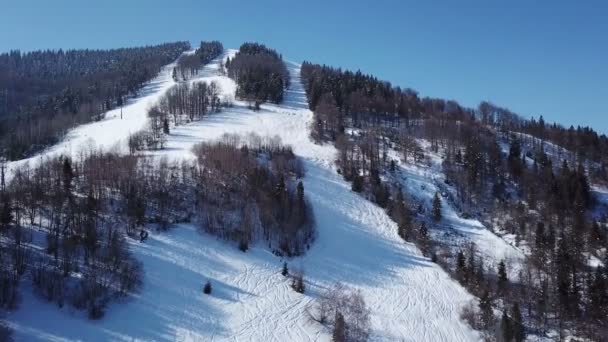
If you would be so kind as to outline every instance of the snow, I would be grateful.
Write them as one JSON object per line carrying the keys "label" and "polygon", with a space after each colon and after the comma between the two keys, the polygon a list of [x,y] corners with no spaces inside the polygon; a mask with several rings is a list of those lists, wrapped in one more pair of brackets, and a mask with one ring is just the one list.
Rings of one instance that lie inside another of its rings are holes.
{"label": "snow", "polygon": [[[83,314],[42,301],[24,283],[22,307],[8,316],[9,323],[16,331],[17,340],[82,341],[164,341],[168,340],[191,341],[330,341],[330,331],[307,318],[307,308],[321,291],[339,281],[361,291],[371,311],[372,341],[477,341],[481,338],[459,318],[462,307],[474,298],[436,265],[423,256],[414,245],[404,242],[397,236],[397,228],[383,210],[350,190],[350,186],[336,171],[334,146],[313,144],[309,137],[309,126],[312,119],[299,78],[299,64],[288,63],[293,83],[281,105],[264,104],[259,112],[248,111],[246,102],[234,101],[234,106],[196,122],[172,128],[164,150],[150,153],[176,160],[193,157],[190,147],[201,141],[216,139],[225,133],[247,133],[253,131],[260,135],[278,135],[302,159],[306,169],[304,181],[305,193],[313,208],[318,237],[305,256],[287,260],[274,256],[263,244],[254,245],[245,254],[231,244],[199,232],[194,225],[179,225],[167,232],[151,234],[145,243],[131,242],[132,252],[145,266],[144,288],[123,303],[113,303],[102,321],[89,321]],[[49,155],[74,151],[74,147],[92,138],[99,147],[112,148],[131,132],[145,124],[146,109],[172,84],[169,65],[147,88],[149,92],[124,108],[125,119],[116,118],[116,111],[110,112],[106,120],[77,128],[66,141],[44,152]],[[227,98],[234,98],[235,82],[219,74],[218,59],[209,65],[193,80],[216,81]],[[282,262],[287,261],[291,269],[304,269],[307,291],[303,296],[290,289],[288,280],[280,274]],[[211,295],[204,295],[201,288],[207,279],[211,280],[213,291]],[[482,227],[467,227],[484,237]],[[229,49],[222,58],[235,53]]]}
{"label": "snow", "polygon": [[102,120],[81,125],[69,131],[66,136],[61,142],[46,149],[40,153],[28,158],[7,163],[7,178],[10,178],[15,169],[27,163],[31,165],[39,162],[42,157],[48,157],[66,155],[77,157],[81,151],[93,148],[108,150],[113,149],[126,150],[126,143],[129,135],[142,129],[147,121],[147,109],[154,105],[163,94],[176,83],[171,76],[171,71],[175,67],[176,61],[163,67],[159,75],[145,85],[135,97],[128,99],[123,108],[117,108],[107,112]]}
{"label": "snow", "polygon": [[593,185],[591,187],[591,192],[593,196],[597,203],[595,208],[593,212],[593,216],[597,219],[602,219],[608,212],[608,188],[603,186]]}
{"label": "snow", "polygon": [[[516,279],[525,257],[521,250],[507,241],[508,236],[502,237],[495,234],[482,224],[478,219],[466,219],[460,216],[457,211],[446,198],[442,196],[442,220],[434,225],[439,231],[430,231],[447,243],[455,243],[464,248],[467,242],[475,243],[477,253],[485,260],[485,266],[496,268],[500,261],[504,260],[507,267],[508,274],[511,279]],[[396,151],[390,151],[389,156],[396,161],[400,175],[400,180],[405,193],[416,200],[426,204],[427,210],[431,208],[432,200],[436,192],[446,196],[436,184],[442,184],[442,188],[447,188],[452,194],[456,191],[444,183],[445,177],[442,172],[442,159],[440,155],[431,151],[429,142],[420,139],[420,144],[428,158],[428,163],[403,163]],[[445,237],[440,236],[445,233]]]}

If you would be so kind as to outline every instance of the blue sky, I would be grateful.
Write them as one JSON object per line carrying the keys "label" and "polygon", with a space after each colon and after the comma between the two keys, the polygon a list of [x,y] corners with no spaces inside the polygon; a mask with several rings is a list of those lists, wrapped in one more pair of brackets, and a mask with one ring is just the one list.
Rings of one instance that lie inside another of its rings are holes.
{"label": "blue sky", "polygon": [[0,0],[0,52],[12,49],[30,50],[44,48],[99,48],[131,46],[177,40],[188,40],[196,44],[201,40],[219,39],[227,47],[237,47],[244,41],[260,41],[276,49],[291,60],[307,60],[371,73],[396,85],[414,88],[422,95],[454,99],[467,106],[475,106],[482,100],[488,100],[526,116],[543,114],[547,120],[570,125],[589,125],[608,134],[608,26],[608,2],[596,0],[576,1],[476,1],[472,0],[452,1],[331,1],[327,0],[187,1],[148,1]]}

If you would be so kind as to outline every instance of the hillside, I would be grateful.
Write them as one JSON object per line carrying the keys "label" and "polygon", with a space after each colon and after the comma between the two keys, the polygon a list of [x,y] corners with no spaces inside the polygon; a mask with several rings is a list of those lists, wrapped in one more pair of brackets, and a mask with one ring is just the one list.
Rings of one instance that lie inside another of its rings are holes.
{"label": "hillside", "polygon": [[[329,340],[328,332],[307,320],[306,307],[322,289],[338,281],[361,289],[372,312],[373,340],[439,340],[444,339],[470,341],[477,335],[458,319],[460,310],[470,297],[439,268],[421,255],[414,246],[399,242],[394,224],[380,209],[351,192],[349,187],[336,173],[334,163],[335,150],[330,146],[310,142],[308,131],[312,113],[306,108],[304,94],[299,81],[298,65],[290,64],[292,84],[282,105],[263,105],[259,113],[248,110],[245,103],[235,102],[234,106],[203,120],[174,128],[168,136],[166,149],[155,153],[172,158],[192,158],[191,149],[197,141],[218,139],[223,133],[246,133],[254,131],[262,135],[279,135],[284,143],[292,145],[296,154],[303,159],[307,173],[304,184],[314,209],[319,235],[311,250],[304,257],[287,260],[290,267],[304,268],[308,290],[305,296],[289,290],[288,281],[279,273],[283,258],[274,256],[263,246],[256,246],[244,254],[231,245],[197,233],[193,226],[181,225],[173,228],[167,233],[152,233],[147,243],[131,242],[131,250],[146,268],[142,292],[111,308],[106,318],[98,322],[89,322],[81,315],[43,302],[27,289],[21,308],[8,317],[17,338],[31,340],[60,339],[105,340],[109,339],[178,340],[221,340],[235,338],[249,340]],[[107,120],[76,129],[63,144],[53,148],[47,153],[72,153],[77,157],[77,147],[93,139],[99,147],[110,148],[124,140],[127,132],[145,124],[145,107],[170,85],[169,68],[165,68],[159,77],[147,87],[149,95],[137,99],[123,109],[123,122],[113,110]],[[218,58],[189,82],[216,80],[220,85],[223,96],[234,98],[235,87],[230,79],[218,74]],[[201,285],[207,279],[211,279],[217,293],[210,297],[202,296]],[[32,321],[31,311],[44,318]]]}
{"label": "hillside", "polygon": [[[71,129],[62,141],[29,158],[6,163],[6,181],[11,181],[22,167],[39,165],[49,158],[59,157],[85,161],[87,151],[111,152],[120,155],[134,154],[129,144],[134,135],[150,126],[150,112],[175,85],[216,84],[222,108],[217,112],[209,112],[199,118],[173,124],[169,116],[162,119],[162,149],[143,149],[135,154],[158,163],[196,162],[198,143],[222,141],[229,134],[275,137],[284,145],[290,146],[305,171],[301,181],[314,217],[315,238],[302,255],[288,257],[265,240],[253,240],[244,253],[236,243],[201,231],[200,222],[177,222],[164,231],[157,222],[147,222],[143,228],[151,235],[144,241],[127,236],[128,250],[143,267],[142,288],[111,304],[101,320],[88,320],[84,312],[67,305],[61,307],[41,297],[27,277],[21,280],[21,301],[17,309],[7,310],[6,320],[16,340],[149,341],[217,341],[232,340],[255,341],[331,341],[332,324],[321,324],[310,317],[319,301],[337,282],[360,292],[370,313],[370,341],[481,341],[486,334],[461,316],[468,304],[478,305],[484,282],[470,285],[480,271],[494,292],[501,262],[514,294],[523,280],[535,237],[511,230],[508,213],[500,219],[486,214],[484,198],[464,199],[461,175],[469,169],[450,169],[445,162],[456,156],[455,145],[441,140],[451,132],[449,124],[427,127],[436,117],[410,117],[413,146],[418,149],[410,155],[399,135],[393,134],[392,112],[358,125],[332,122],[334,114],[346,123],[335,103],[311,109],[311,93],[302,77],[302,64],[285,62],[288,80],[278,70],[271,79],[281,87],[270,87],[272,103],[242,90],[234,70],[256,64],[249,59],[232,66],[233,72],[226,69],[228,59],[234,63],[237,50],[227,50],[187,77],[174,77],[178,60],[163,67],[160,73],[123,106],[106,112],[103,119]],[[43,224],[30,223],[23,227],[33,238],[26,247],[39,252],[45,249]],[[597,218],[606,215],[607,191],[597,182],[592,186]],[[280,274],[285,262],[292,274],[302,271],[306,290],[302,294],[291,289],[291,279]],[[482,266],[466,279],[456,265],[459,254]],[[406,239],[402,222],[395,219],[398,202],[406,203],[410,217]],[[545,331],[528,329],[531,340],[556,339],[557,333],[550,324]],[[527,144],[522,137],[523,163],[535,167],[535,144]],[[525,134],[510,131],[495,142],[504,156],[510,154],[511,133]],[[510,309],[510,303],[498,295],[489,310],[500,318],[500,311]],[[601,266],[601,247],[588,249],[594,267]],[[441,218],[429,219],[436,206],[434,197],[438,197]],[[384,129],[375,143],[366,140],[370,132]],[[214,289],[210,295],[203,294],[203,284],[209,280]],[[508,183],[504,193],[517,193],[517,184]],[[362,169],[349,179],[347,165]],[[362,188],[355,192],[357,177],[364,177]],[[319,121],[326,121],[328,128],[319,134]],[[378,200],[385,188],[388,205]],[[277,63],[264,61],[274,74]],[[345,138],[331,138],[331,129]],[[397,191],[404,193],[406,200],[398,201]],[[460,122],[468,123],[464,108]],[[560,148],[547,148],[549,155]],[[181,56],[192,56],[194,51],[187,51]],[[366,152],[364,144],[375,145]],[[321,103],[333,101],[321,96]],[[355,157],[360,146],[362,158]],[[526,322],[534,320],[526,315]]]}

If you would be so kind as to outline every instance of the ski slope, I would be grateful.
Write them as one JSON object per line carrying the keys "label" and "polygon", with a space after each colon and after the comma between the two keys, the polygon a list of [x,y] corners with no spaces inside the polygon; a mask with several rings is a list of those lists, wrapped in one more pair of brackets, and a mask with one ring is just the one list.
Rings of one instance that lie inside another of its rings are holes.
{"label": "ski slope", "polygon": [[[8,316],[9,324],[14,328],[17,340],[43,341],[329,341],[332,332],[307,318],[307,308],[320,292],[338,281],[361,290],[371,311],[372,341],[478,341],[481,337],[458,318],[462,307],[473,298],[435,264],[424,258],[415,246],[403,242],[397,235],[397,228],[383,210],[350,190],[350,186],[337,173],[334,165],[336,151],[332,145],[316,145],[309,140],[309,126],[312,118],[299,77],[299,64],[288,63],[292,84],[281,105],[263,105],[259,112],[248,110],[245,103],[235,101],[234,106],[196,122],[172,128],[164,150],[149,153],[175,160],[194,157],[190,148],[200,141],[216,139],[225,133],[242,133],[255,132],[260,135],[279,135],[305,163],[306,175],[303,181],[306,195],[314,210],[318,237],[305,256],[286,260],[274,255],[262,244],[254,245],[244,254],[234,245],[200,233],[194,225],[179,225],[164,233],[152,233],[146,243],[131,242],[133,254],[144,263],[144,288],[123,303],[113,303],[102,321],[89,321],[84,314],[41,301],[25,283],[21,308]],[[151,93],[136,100],[124,109],[126,116],[122,121],[111,116],[117,112],[110,112],[106,120],[78,128],[70,139],[45,153],[73,153],[75,144],[92,139],[99,148],[114,148],[132,129],[145,125],[146,110],[173,82],[167,69],[148,88]],[[194,81],[217,81],[225,98],[234,98],[235,84],[220,74],[218,58],[205,68]],[[304,269],[307,291],[303,296],[290,289],[288,280],[280,274],[282,262],[287,261],[290,268]],[[202,285],[208,279],[212,281],[213,293],[209,296],[202,294]],[[230,49],[221,58],[234,54]]]}
{"label": "ski slope", "polygon": [[136,96],[128,99],[122,108],[116,108],[105,113],[104,118],[99,121],[81,125],[69,131],[62,141],[29,158],[7,163],[7,177],[11,177],[12,171],[28,162],[31,166],[39,162],[42,157],[47,157],[67,155],[77,158],[80,152],[91,148],[107,150],[116,149],[123,151],[127,150],[126,144],[129,135],[140,130],[147,124],[147,110],[158,101],[163,94],[176,83],[172,78],[171,73],[176,64],[176,61],[163,67],[158,75],[141,89]]}

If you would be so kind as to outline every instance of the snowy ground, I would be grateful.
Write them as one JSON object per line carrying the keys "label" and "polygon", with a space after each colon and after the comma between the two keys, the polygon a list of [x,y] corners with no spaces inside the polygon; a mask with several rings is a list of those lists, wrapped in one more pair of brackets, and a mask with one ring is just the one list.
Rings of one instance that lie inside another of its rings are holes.
{"label": "snowy ground", "polygon": [[[445,197],[442,201],[442,219],[440,223],[434,225],[437,231],[433,232],[435,236],[447,243],[465,246],[469,242],[475,243],[477,252],[486,262],[485,266],[495,268],[501,260],[505,261],[510,278],[515,280],[521,268],[525,257],[521,250],[515,246],[514,241],[508,242],[510,236],[498,236],[488,229],[478,219],[466,219],[460,216],[457,211]],[[428,158],[428,164],[420,163],[403,163],[396,151],[390,151],[389,156],[396,161],[404,190],[408,195],[426,204],[427,208],[431,208],[432,200],[436,192],[443,193],[437,184],[441,184],[452,193],[457,192],[449,186],[444,183],[445,177],[442,172],[442,159],[440,155],[431,151],[429,142],[420,141]]]}
{"label": "snowy ground", "polygon": [[128,99],[122,109],[117,108],[107,112],[103,120],[82,125],[72,129],[62,141],[29,158],[7,163],[7,178],[14,169],[27,163],[33,164],[39,162],[41,157],[46,157],[64,155],[70,155],[76,158],[81,151],[92,148],[101,148],[105,150],[115,149],[126,150],[126,143],[129,135],[142,129],[147,121],[147,109],[154,105],[163,94],[176,83],[171,76],[171,72],[176,63],[174,62],[163,67],[158,76],[144,86],[135,97]]}
{"label": "snowy ground", "polygon": [[[17,340],[148,341],[230,340],[236,341],[329,341],[329,332],[307,320],[306,308],[320,291],[338,281],[361,290],[372,313],[373,341],[477,341],[480,336],[459,319],[461,309],[472,297],[436,265],[427,260],[413,245],[404,243],[398,236],[396,226],[381,209],[350,190],[350,186],[336,172],[334,165],[335,149],[329,145],[315,145],[310,141],[308,126],[312,119],[299,78],[299,65],[289,63],[293,84],[282,105],[263,105],[259,112],[248,111],[246,104],[235,101],[235,106],[197,122],[172,128],[165,150],[156,153],[172,159],[192,158],[191,146],[203,140],[212,140],[227,132],[245,133],[253,131],[261,135],[279,135],[284,143],[292,145],[295,153],[303,159],[307,171],[304,181],[305,192],[313,207],[319,236],[305,257],[288,260],[290,268],[304,268],[308,292],[304,295],[294,293],[280,271],[283,260],[273,255],[262,245],[253,246],[247,253],[242,253],[233,245],[200,233],[191,225],[181,225],[165,233],[152,233],[147,243],[132,242],[132,251],[143,263],[145,271],[144,289],[124,303],[114,303],[101,321],[89,321],[80,313],[58,308],[37,298],[25,284],[21,309],[9,315],[8,321],[15,328]],[[70,147],[92,138],[99,147],[110,148],[145,123],[145,109],[172,84],[168,68],[148,88],[149,94],[136,100],[124,109],[123,121],[112,117],[116,112],[110,112],[106,120],[78,128],[66,142],[47,152],[72,151]],[[233,96],[235,87],[231,80],[218,74],[218,59],[199,74],[198,80],[216,80],[227,97]],[[209,278],[214,288],[212,296],[202,295],[202,285]]]}

